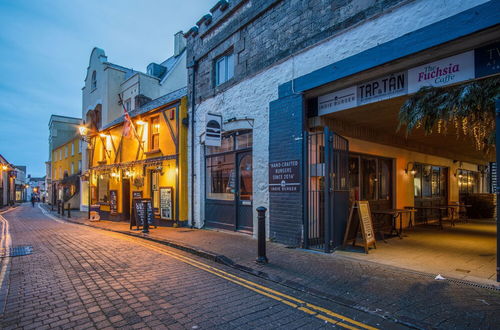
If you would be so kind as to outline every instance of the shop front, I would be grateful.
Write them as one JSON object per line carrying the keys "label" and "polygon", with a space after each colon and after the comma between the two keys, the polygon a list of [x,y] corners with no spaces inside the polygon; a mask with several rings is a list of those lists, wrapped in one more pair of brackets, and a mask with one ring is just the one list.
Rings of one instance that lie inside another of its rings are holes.
{"label": "shop front", "polygon": [[[494,258],[485,259],[481,256],[495,256],[497,244],[493,214],[482,220],[472,219],[470,210],[480,204],[491,210],[495,209],[494,197],[488,185],[494,153],[485,151],[482,132],[465,121],[455,122],[444,119],[430,129],[425,122],[409,131],[399,112],[405,103],[427,86],[444,89],[442,104],[446,104],[446,91],[475,82],[497,79],[500,69],[498,26],[475,30],[473,24],[467,27],[472,31],[446,40],[438,33],[444,23],[440,22],[415,32],[323,68],[280,86],[280,96],[270,107],[270,162],[297,159],[303,164],[301,173],[303,190],[284,194],[270,191],[270,230],[278,232],[279,240],[327,252],[338,251],[344,247],[344,236],[351,209],[357,201],[368,201],[376,239],[386,241],[371,255],[383,255],[391,246],[407,253],[391,259],[404,264],[422,256],[429,265],[431,260],[440,260],[441,266],[449,262],[454,270],[464,270],[469,276],[494,279],[496,271]],[[458,14],[456,20],[445,23],[462,25]],[[285,120],[289,126],[286,132],[281,129]],[[455,245],[460,240],[464,244],[462,250]],[[287,231],[282,230],[285,222],[288,226]],[[437,105],[436,114],[441,111]],[[397,243],[390,237],[397,237]]]}
{"label": "shop front", "polygon": [[94,135],[89,146],[90,169],[83,177],[84,181],[88,181],[90,187],[89,202],[93,211],[98,212],[100,219],[130,222],[134,212],[133,203],[134,199],[140,199],[150,202],[156,223],[162,225],[185,225],[187,221],[187,158],[186,153],[187,129],[182,120],[186,115],[186,96],[179,99],[177,94],[163,97],[165,102],[160,106],[147,105],[130,112],[131,120],[129,124],[121,118],[111,123]]}
{"label": "shop front", "polygon": [[245,232],[253,234],[253,172],[252,149],[252,130],[239,130],[225,133],[221,138],[221,146],[205,146],[206,180],[206,195],[205,202],[206,226]]}

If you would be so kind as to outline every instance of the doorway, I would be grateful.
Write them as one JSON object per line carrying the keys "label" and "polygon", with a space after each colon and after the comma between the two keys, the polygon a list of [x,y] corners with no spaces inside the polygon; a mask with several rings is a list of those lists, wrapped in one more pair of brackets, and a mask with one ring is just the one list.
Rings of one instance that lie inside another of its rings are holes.
{"label": "doorway", "polygon": [[206,226],[242,232],[253,233],[253,169],[252,146],[252,131],[246,130],[233,132],[223,135],[220,147],[207,146],[205,162],[206,174],[205,217]]}
{"label": "doorway", "polygon": [[253,227],[253,210],[252,206],[253,194],[253,185],[252,155],[251,151],[237,154],[238,163],[237,172],[238,181],[236,197],[236,205],[237,213],[236,230],[251,231]]}

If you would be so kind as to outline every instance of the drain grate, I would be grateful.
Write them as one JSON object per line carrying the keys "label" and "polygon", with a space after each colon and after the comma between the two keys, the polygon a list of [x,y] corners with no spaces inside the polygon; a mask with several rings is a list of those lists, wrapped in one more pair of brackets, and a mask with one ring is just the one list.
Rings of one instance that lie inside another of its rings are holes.
{"label": "drain grate", "polygon": [[29,255],[33,253],[33,249],[32,246],[27,245],[29,246],[16,246],[5,249],[5,248],[0,249],[0,257],[12,257]]}

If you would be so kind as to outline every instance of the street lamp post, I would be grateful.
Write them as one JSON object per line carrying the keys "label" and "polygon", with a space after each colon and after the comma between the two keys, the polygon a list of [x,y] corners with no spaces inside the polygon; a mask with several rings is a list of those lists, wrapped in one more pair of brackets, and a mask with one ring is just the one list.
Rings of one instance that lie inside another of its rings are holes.
{"label": "street lamp post", "polygon": [[[91,169],[92,161],[90,156],[89,154],[88,165],[88,180],[87,178],[88,186],[87,192],[88,198],[88,219],[92,218],[91,217],[91,180]],[[80,135],[81,135],[81,140],[87,143],[87,144],[91,143],[92,139],[92,135],[89,135],[89,129],[84,125],[82,125],[78,127]]]}

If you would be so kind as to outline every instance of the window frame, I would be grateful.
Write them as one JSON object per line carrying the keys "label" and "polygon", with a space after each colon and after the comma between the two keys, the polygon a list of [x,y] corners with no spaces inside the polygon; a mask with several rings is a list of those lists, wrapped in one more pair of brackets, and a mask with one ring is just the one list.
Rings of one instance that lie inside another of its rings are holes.
{"label": "window frame", "polygon": [[[215,76],[214,78],[215,86],[217,87],[229,81],[234,78],[235,70],[235,57],[234,52],[231,50],[218,57],[214,61],[214,72]],[[224,69],[224,76],[221,80],[220,73],[220,68],[219,64],[223,61]],[[230,61],[232,63],[230,66]]]}
{"label": "window frame", "polygon": [[[238,154],[254,150],[253,149],[253,135],[254,133],[252,129],[244,129],[242,130],[234,131],[227,134],[223,135],[223,139],[232,139],[229,143],[230,149],[224,149],[221,151],[217,151],[215,147],[205,146],[205,160],[204,164],[205,178],[205,199],[211,201],[228,202],[232,203],[236,201],[236,191],[230,192],[218,192],[220,193],[209,192],[208,190],[212,185],[214,183],[209,181],[212,176],[213,175],[208,173],[214,165],[209,165],[210,160],[219,157],[230,157],[232,162],[232,172],[229,176],[228,183],[231,179],[238,180],[236,173],[238,165]],[[237,143],[237,137],[246,134],[252,135],[252,145],[247,145],[241,148],[238,148]],[[225,198],[217,198],[216,194],[227,194]],[[229,194],[232,194],[232,198],[227,198]],[[234,174],[234,178],[230,176]],[[236,189],[235,185],[234,189]]]}
{"label": "window frame", "polygon": [[[161,116],[157,115],[151,117],[149,123],[150,121],[149,138],[149,151],[152,152],[159,151],[160,149],[160,117]],[[153,131],[155,130],[155,125],[158,125],[157,132]],[[155,145],[154,140],[155,142],[155,137],[157,137],[157,145]],[[154,122],[157,120],[157,123]]]}

